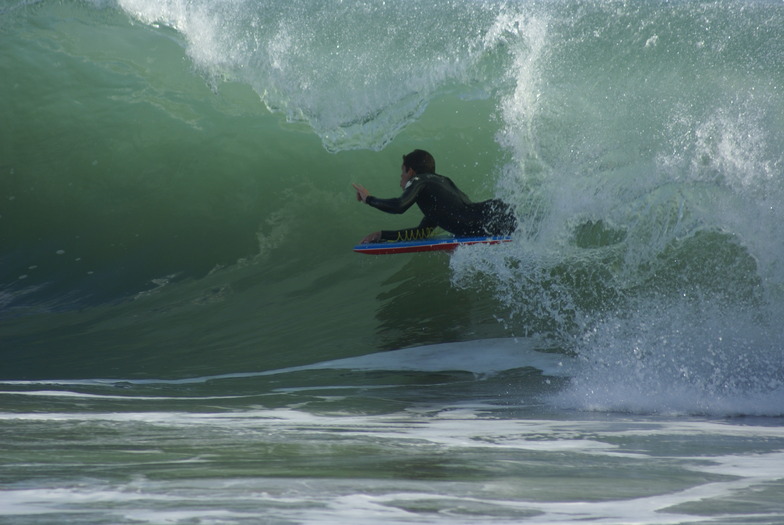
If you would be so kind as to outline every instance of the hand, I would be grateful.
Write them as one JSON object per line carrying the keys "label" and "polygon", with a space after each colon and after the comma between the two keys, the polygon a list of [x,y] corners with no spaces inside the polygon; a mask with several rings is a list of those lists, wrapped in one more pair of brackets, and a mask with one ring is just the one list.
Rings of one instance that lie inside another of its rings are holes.
{"label": "hand", "polygon": [[360,244],[374,243],[380,241],[381,237],[381,233],[382,232],[378,231],[367,235],[361,240]]}
{"label": "hand", "polygon": [[369,191],[361,185],[355,183],[351,185],[355,188],[357,192],[356,196],[358,201],[360,201],[364,203],[369,195]]}

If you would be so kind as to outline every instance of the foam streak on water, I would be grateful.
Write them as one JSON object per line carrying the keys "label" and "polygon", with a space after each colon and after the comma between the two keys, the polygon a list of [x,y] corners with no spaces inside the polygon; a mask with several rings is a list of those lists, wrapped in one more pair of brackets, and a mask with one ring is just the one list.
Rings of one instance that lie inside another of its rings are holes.
{"label": "foam streak on water", "polygon": [[[400,413],[378,416],[338,414],[313,415],[290,409],[213,413],[99,413],[66,417],[2,416],[22,429],[41,428],[42,424],[65,431],[77,424],[94,430],[79,452],[69,448],[71,460],[83,464],[81,480],[41,483],[40,487],[8,485],[1,497],[5,516],[36,521],[54,513],[74,522],[155,523],[165,522],[238,523],[260,519],[272,522],[323,523],[382,521],[390,523],[469,523],[478,519],[501,523],[565,523],[588,519],[611,523],[684,523],[689,521],[767,519],[747,504],[772,502],[780,489],[782,454],[774,445],[784,439],[780,427],[745,426],[706,421],[659,422],[641,419],[512,419],[504,408],[456,406],[436,408],[423,406]],[[22,456],[8,466],[7,472],[62,472],[67,463]],[[702,435],[703,446],[690,452],[682,445]],[[101,458],[88,459],[89,447],[105,450]],[[127,476],[142,467],[148,474]],[[219,479],[211,479],[210,472],[223,471]],[[209,442],[210,454],[199,452]],[[570,475],[573,469],[585,472],[579,476]]]}

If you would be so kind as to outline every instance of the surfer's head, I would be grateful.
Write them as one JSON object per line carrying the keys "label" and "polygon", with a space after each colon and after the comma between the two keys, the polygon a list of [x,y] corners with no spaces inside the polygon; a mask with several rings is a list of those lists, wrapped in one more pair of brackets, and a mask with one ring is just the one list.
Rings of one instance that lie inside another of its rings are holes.
{"label": "surfer's head", "polygon": [[408,169],[413,170],[415,174],[435,173],[436,168],[434,159],[432,155],[426,151],[417,149],[408,154],[403,156],[403,163],[404,171]]}

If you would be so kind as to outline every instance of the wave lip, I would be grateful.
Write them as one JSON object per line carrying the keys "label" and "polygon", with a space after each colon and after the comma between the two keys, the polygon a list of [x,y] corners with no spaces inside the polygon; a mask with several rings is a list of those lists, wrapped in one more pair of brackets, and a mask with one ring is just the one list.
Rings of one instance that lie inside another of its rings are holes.
{"label": "wave lip", "polygon": [[[326,150],[334,152],[355,149],[383,150],[405,127],[417,121],[430,102],[447,92],[469,97],[489,95],[505,81],[502,73],[508,60],[503,49],[510,41],[521,38],[527,14],[488,1],[437,5],[427,2],[384,2],[371,5],[317,1],[267,2],[236,1],[217,3],[205,0],[184,3],[141,0],[118,0],[118,5],[133,18],[155,27],[168,26],[181,34],[188,54],[195,64],[217,87],[226,80],[239,81],[252,87],[270,110],[284,115],[289,123],[305,122],[321,139]],[[420,24],[422,18],[430,21],[426,29]]]}

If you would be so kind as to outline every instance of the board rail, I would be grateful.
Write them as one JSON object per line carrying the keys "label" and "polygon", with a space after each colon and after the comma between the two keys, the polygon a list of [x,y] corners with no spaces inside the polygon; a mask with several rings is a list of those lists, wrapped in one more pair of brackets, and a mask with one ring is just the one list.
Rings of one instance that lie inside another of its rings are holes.
{"label": "board rail", "polygon": [[366,243],[354,246],[354,252],[372,255],[381,255],[428,252],[437,251],[452,251],[460,246],[481,244],[494,245],[512,241],[510,236],[491,236],[489,237],[457,237],[435,238],[415,241]]}

